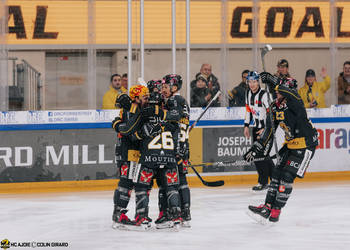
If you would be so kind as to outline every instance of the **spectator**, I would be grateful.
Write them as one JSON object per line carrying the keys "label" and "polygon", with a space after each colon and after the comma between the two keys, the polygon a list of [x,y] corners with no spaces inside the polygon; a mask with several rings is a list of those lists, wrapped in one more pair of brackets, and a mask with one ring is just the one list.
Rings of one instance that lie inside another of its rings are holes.
{"label": "spectator", "polygon": [[[201,68],[199,73],[196,74],[196,80],[193,80],[191,83],[191,89],[192,89],[196,86],[197,78],[200,75],[205,78],[207,82],[207,86],[211,95],[211,98],[213,98],[220,89],[220,85],[218,81],[218,78],[213,74],[212,73],[212,66],[209,64],[202,64]],[[220,103],[219,98],[212,103],[212,107],[220,107]]]}
{"label": "spectator", "polygon": [[109,90],[104,94],[103,99],[102,109],[116,109],[115,104],[116,100],[118,95],[122,93],[126,93],[127,91],[122,85],[121,80],[121,76],[118,74],[113,74],[111,77],[111,82],[109,88]]}
{"label": "spectator", "polygon": [[291,78],[291,77],[289,73],[289,64],[287,60],[286,59],[282,59],[278,61],[277,66],[277,73],[276,71],[275,76],[279,77],[280,78]]}
{"label": "spectator", "polygon": [[208,86],[208,82],[206,77],[204,75],[200,74],[201,75],[198,75],[196,80],[195,81],[193,86],[191,82],[191,107],[204,107],[208,104],[212,97]]}
{"label": "spectator", "polygon": [[128,87],[128,74],[126,73],[125,72],[122,76],[121,83],[122,81],[122,85],[127,91]]}
{"label": "spectator", "polygon": [[305,82],[304,86],[299,89],[298,92],[304,103],[305,108],[326,108],[324,93],[330,88],[330,78],[327,74],[326,68],[322,67],[320,76],[324,79],[323,80],[322,82],[316,82],[316,77],[315,72],[312,68],[306,71]]}
{"label": "spectator", "polygon": [[242,79],[241,83],[237,86],[231,90],[228,91],[229,99],[229,106],[232,107],[244,107],[245,105],[245,94],[248,89],[248,84],[247,86],[246,78],[249,72],[249,70],[244,70],[241,75]]}
{"label": "spectator", "polygon": [[338,79],[338,104],[350,104],[350,61],[346,61],[343,65],[343,72],[340,73]]}

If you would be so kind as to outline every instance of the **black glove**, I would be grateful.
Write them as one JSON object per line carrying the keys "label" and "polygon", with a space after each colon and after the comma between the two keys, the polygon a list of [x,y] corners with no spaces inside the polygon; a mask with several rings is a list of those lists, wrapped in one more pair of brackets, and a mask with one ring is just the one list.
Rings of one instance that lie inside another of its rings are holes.
{"label": "black glove", "polygon": [[263,156],[264,147],[263,146],[260,142],[256,141],[257,142],[254,142],[252,146],[243,157],[245,161],[250,162],[251,162],[258,158]]}
{"label": "black glove", "polygon": [[264,83],[276,85],[279,83],[279,78],[276,76],[274,76],[268,72],[262,72],[259,74],[262,82]]}
{"label": "black glove", "polygon": [[157,117],[163,118],[164,112],[159,106],[155,105],[151,105],[144,108],[141,113],[143,118],[146,119]]}

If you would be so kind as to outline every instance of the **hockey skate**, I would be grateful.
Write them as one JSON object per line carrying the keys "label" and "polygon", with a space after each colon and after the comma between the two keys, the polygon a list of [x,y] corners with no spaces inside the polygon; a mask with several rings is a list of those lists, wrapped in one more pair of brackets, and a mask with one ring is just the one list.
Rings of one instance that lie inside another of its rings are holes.
{"label": "hockey skate", "polygon": [[190,228],[191,227],[190,220],[191,222],[191,218],[190,209],[188,208],[184,208],[181,213],[182,220],[182,224],[180,224],[184,227]]}
{"label": "hockey skate", "polygon": [[115,229],[121,229],[128,225],[132,225],[133,223],[128,217],[126,214],[128,210],[124,209],[118,210],[119,209],[115,209],[112,217],[113,223],[112,227]]}
{"label": "hockey skate", "polygon": [[268,205],[262,204],[258,206],[255,206],[249,205],[247,214],[254,220],[259,223],[264,225],[267,224],[268,219],[271,213],[271,209]]}
{"label": "hockey skate", "polygon": [[181,223],[182,223],[182,219],[180,215],[180,212],[176,209],[178,208],[173,208],[172,213],[168,212],[170,211],[163,213],[165,212],[161,211],[158,218],[155,223],[157,229],[162,229],[162,230],[166,229],[172,231],[179,231]]}
{"label": "hockey skate", "polygon": [[270,218],[269,216],[269,221],[272,222],[278,222],[281,211],[281,209],[277,208],[272,208]]}
{"label": "hockey skate", "polygon": [[173,227],[173,223],[172,222],[167,214],[167,212],[161,211],[160,211],[159,215],[156,221],[155,222],[156,228],[159,229],[171,228]]}

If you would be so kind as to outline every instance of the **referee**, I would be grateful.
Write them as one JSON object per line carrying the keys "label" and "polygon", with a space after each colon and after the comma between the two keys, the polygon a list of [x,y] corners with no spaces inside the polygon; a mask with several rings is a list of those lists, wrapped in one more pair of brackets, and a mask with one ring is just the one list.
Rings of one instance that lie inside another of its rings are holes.
{"label": "referee", "polygon": [[[259,81],[260,78],[258,73],[255,71],[250,71],[247,77],[247,81],[249,88],[246,93],[245,102],[246,108],[246,112],[244,124],[244,136],[249,139],[250,135],[249,130],[249,125],[253,119],[253,142],[257,140],[264,130],[265,126],[266,117],[267,110],[269,109],[268,98],[268,93],[264,90],[261,89]],[[269,156],[262,161],[256,161],[255,164],[258,174],[258,184],[251,189],[254,191],[261,191],[267,189],[268,185],[269,177],[271,176],[272,168],[274,164]],[[272,146],[271,142],[266,149],[270,151]]]}

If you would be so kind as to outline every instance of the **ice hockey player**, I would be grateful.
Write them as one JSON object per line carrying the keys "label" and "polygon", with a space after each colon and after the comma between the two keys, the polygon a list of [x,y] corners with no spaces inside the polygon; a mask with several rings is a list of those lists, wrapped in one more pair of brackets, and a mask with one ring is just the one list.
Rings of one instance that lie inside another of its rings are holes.
{"label": "ice hockey player", "polygon": [[[190,213],[190,191],[187,180],[186,175],[188,172],[189,156],[190,158],[189,149],[189,116],[190,110],[187,101],[180,95],[179,91],[182,86],[182,79],[180,75],[170,74],[163,77],[162,88],[162,94],[165,99],[165,103],[164,107],[167,111],[164,120],[177,124],[177,129],[173,131],[173,135],[175,146],[175,153],[179,171],[179,178],[180,180],[179,191],[181,203],[181,214],[183,221],[182,225],[186,227],[190,227],[191,214]],[[166,210],[162,209],[161,208],[159,216],[155,223],[159,226],[167,220],[167,215]]]}
{"label": "ice hockey player", "polygon": [[[259,74],[255,71],[250,71],[247,76],[247,83],[249,88],[245,96],[246,113],[244,123],[244,135],[246,138],[250,138],[249,127],[252,120],[254,121],[253,133],[252,137],[254,142],[258,139],[264,130],[266,122],[266,114],[269,107],[268,98],[268,94],[265,90],[261,89],[259,81],[260,79]],[[274,164],[268,154],[266,159],[261,161],[254,161],[258,174],[258,184],[251,189],[254,191],[261,191],[267,189],[269,180],[271,173]],[[270,151],[273,144],[269,141],[268,145],[266,146],[266,150]]]}
{"label": "ice hockey player", "polygon": [[175,147],[172,132],[174,126],[170,122],[159,119],[168,116],[157,103],[143,108],[141,112],[142,116],[142,125],[140,130],[135,133],[135,137],[141,141],[140,150],[141,155],[135,179],[136,207],[136,224],[144,227],[147,222],[147,215],[149,200],[147,193],[151,185],[153,178],[158,177],[157,183],[160,184],[160,189],[164,190],[166,200],[169,213],[169,220],[166,227],[178,227],[181,222],[181,217],[180,200],[178,192],[178,186],[179,182],[177,165],[174,150]]}
{"label": "ice hockey player", "polygon": [[116,103],[116,107],[120,109],[120,115],[114,119],[112,123],[112,127],[117,133],[115,152],[117,167],[119,173],[120,179],[117,188],[114,193],[114,209],[112,219],[114,223],[113,227],[117,227],[117,224],[129,224],[130,220],[126,214],[127,212],[126,208],[127,208],[130,199],[130,195],[133,188],[134,187],[131,175],[132,171],[129,170],[135,162],[128,160],[128,149],[132,147],[132,143],[128,137],[129,136],[122,136],[119,132],[119,126],[123,123],[125,123],[127,118],[130,114],[129,114],[132,102],[130,98],[127,94],[123,93],[117,96]]}
{"label": "ice hockey player", "polygon": [[261,222],[266,222],[267,218],[271,222],[278,222],[281,210],[285,205],[292,191],[294,181],[296,177],[303,178],[306,170],[314,154],[316,146],[318,145],[318,137],[317,132],[308,118],[303,102],[296,89],[297,84],[296,80],[289,78],[281,79],[266,72],[262,72],[260,76],[263,82],[269,85],[270,89],[275,89],[276,99],[272,104],[270,111],[273,115],[274,124],[270,123],[271,119],[266,119],[266,126],[264,131],[261,136],[244,156],[245,160],[250,161],[265,155],[264,152],[267,143],[274,138],[273,133],[272,126],[276,127],[279,125],[285,134],[285,141],[284,145],[279,151],[280,160],[275,168],[273,169],[270,186],[265,199],[265,204],[258,206],[248,206],[248,213],[256,218]]}
{"label": "ice hockey player", "polygon": [[115,118],[112,124],[113,129],[118,133],[118,140],[116,146],[116,153],[117,163],[120,173],[120,181],[114,195],[114,210],[113,214],[114,228],[126,228],[129,226],[135,226],[135,222],[130,220],[126,215],[127,210],[126,209],[130,199],[131,192],[134,187],[133,179],[134,177],[139,157],[139,142],[131,139],[132,136],[141,124],[141,106],[147,103],[148,93],[148,89],[141,85],[131,87],[130,92],[130,97],[124,93],[117,98],[117,105],[121,107],[120,116]]}

